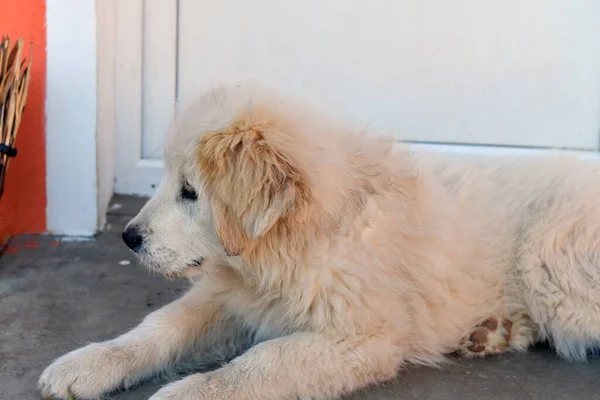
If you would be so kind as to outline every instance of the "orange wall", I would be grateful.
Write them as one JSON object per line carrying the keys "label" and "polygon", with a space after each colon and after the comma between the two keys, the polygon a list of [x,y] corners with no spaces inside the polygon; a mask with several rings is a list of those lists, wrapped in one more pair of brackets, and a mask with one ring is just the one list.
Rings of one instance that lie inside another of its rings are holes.
{"label": "orange wall", "polygon": [[0,15],[0,36],[8,34],[13,41],[21,37],[25,42],[25,56],[29,55],[29,41],[33,42],[34,52],[32,63],[32,72],[27,103],[15,145],[19,151],[17,157],[12,159],[9,166],[4,194],[0,202],[0,247],[12,235],[24,233],[42,233],[46,231],[46,169],[45,136],[46,49],[45,0],[3,0]]}

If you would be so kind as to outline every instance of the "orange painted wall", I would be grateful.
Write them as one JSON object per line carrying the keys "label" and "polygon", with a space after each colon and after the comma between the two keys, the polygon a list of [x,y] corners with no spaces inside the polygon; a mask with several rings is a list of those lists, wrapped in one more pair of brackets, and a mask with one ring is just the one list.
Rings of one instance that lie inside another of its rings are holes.
{"label": "orange painted wall", "polygon": [[4,194],[0,202],[0,247],[12,235],[26,233],[42,233],[46,231],[46,164],[45,141],[45,103],[46,81],[46,0],[9,0],[2,2],[0,17],[0,36],[8,34],[13,41],[21,37],[25,42],[25,54],[29,55],[29,41],[33,42],[34,52],[28,98],[21,125],[16,140],[15,146],[18,150],[18,156],[12,159],[9,166]]}

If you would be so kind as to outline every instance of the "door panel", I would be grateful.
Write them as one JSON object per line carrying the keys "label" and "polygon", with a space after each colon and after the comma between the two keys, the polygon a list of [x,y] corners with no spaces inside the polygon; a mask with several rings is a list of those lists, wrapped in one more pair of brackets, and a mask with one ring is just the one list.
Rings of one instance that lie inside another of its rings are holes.
{"label": "door panel", "polygon": [[372,129],[393,133],[397,138],[416,142],[562,148],[598,150],[600,126],[600,35],[600,0],[506,0],[501,2],[426,0],[256,0],[251,2],[239,0],[130,0],[118,3],[117,29],[124,33],[117,36],[117,76],[118,96],[117,135],[127,141],[117,153],[117,191],[125,193],[152,194],[162,170],[162,145],[176,100],[184,103],[201,91],[219,83],[256,80],[281,87],[286,91],[322,101],[324,106]]}

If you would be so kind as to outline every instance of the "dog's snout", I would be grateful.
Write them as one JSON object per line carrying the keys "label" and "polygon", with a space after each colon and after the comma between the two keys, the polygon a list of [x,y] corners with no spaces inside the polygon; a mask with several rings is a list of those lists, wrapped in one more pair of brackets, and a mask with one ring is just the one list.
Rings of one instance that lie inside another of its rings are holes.
{"label": "dog's snout", "polygon": [[135,251],[139,250],[139,249],[143,242],[143,238],[139,230],[136,226],[131,226],[124,230],[122,234],[122,239],[131,250]]}

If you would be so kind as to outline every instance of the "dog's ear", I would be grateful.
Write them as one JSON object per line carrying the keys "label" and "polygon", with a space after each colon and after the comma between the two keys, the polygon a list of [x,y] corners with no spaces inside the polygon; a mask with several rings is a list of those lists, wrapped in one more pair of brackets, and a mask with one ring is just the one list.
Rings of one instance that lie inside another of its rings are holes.
{"label": "dog's ear", "polygon": [[241,126],[229,130],[209,134],[202,139],[197,150],[198,161],[213,208],[217,232],[223,246],[229,255],[240,255],[250,243],[260,238],[293,209],[309,201],[311,197],[310,188],[301,172],[279,151],[267,142],[261,128]]}

